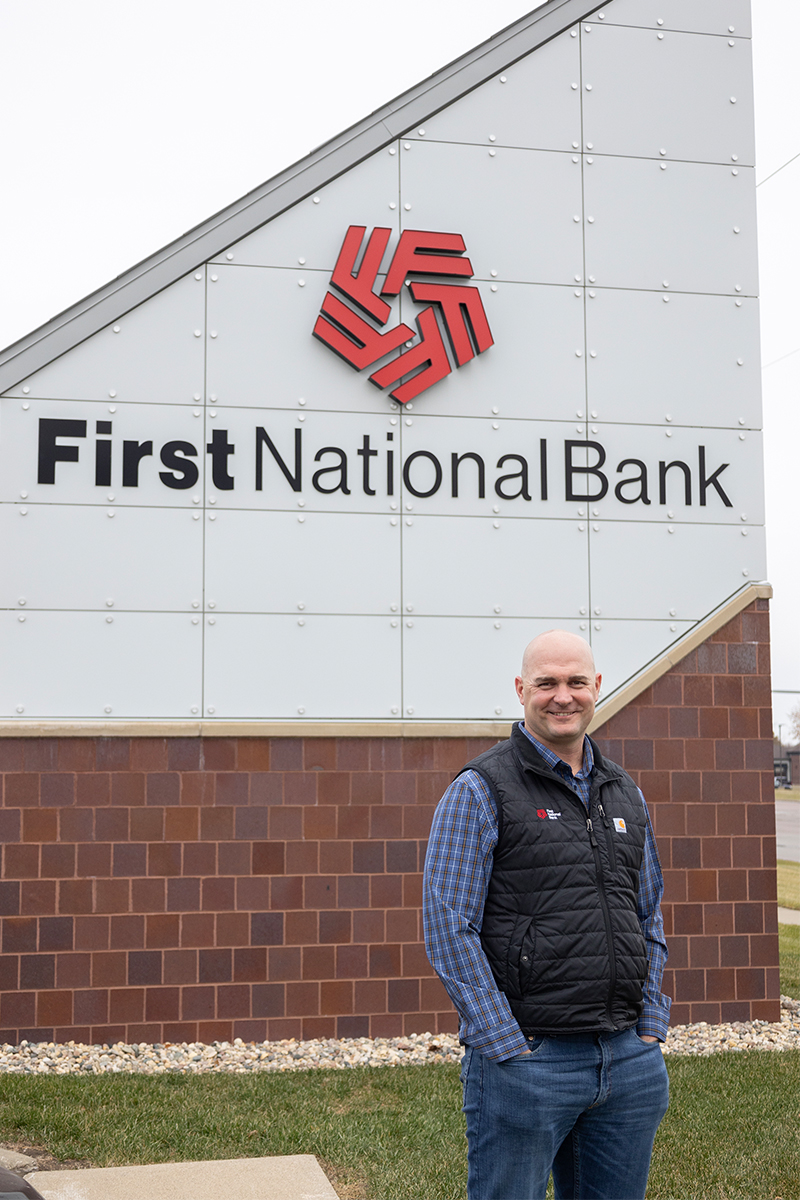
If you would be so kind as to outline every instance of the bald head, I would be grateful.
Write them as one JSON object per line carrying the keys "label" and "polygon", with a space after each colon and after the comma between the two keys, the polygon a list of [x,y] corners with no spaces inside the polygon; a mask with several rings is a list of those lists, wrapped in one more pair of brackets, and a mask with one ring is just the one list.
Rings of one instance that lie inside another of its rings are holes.
{"label": "bald head", "polygon": [[588,642],[580,636],[567,631],[554,629],[537,636],[527,645],[523,653],[521,672],[522,678],[528,678],[537,672],[537,664],[555,659],[563,660],[568,659],[585,663],[588,675],[594,677],[596,673],[593,652]]}
{"label": "bald head", "polygon": [[579,770],[583,760],[584,735],[593,717],[601,680],[596,671],[591,647],[583,638],[563,630],[552,630],[538,636],[525,649],[520,676],[515,680],[518,697],[524,709],[526,729],[539,741],[569,763],[573,770]]}

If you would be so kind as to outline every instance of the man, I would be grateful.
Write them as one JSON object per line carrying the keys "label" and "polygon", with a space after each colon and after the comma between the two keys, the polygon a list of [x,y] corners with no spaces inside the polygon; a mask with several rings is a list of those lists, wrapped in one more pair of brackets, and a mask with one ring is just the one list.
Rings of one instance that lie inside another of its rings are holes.
{"label": "man", "polygon": [[552,1170],[556,1200],[644,1200],[654,1135],[668,1104],[668,1082],[659,1043],[666,1038],[670,1001],[659,992],[666,954],[660,908],[662,878],[644,797],[623,769],[603,758],[587,734],[601,685],[587,641],[558,629],[541,635],[526,648],[516,690],[525,714],[509,738],[469,763],[447,790],[434,816],[425,869],[424,913],[427,954],[460,1015],[460,1036],[465,1049],[462,1078],[467,1126],[470,1200],[543,1200]]}

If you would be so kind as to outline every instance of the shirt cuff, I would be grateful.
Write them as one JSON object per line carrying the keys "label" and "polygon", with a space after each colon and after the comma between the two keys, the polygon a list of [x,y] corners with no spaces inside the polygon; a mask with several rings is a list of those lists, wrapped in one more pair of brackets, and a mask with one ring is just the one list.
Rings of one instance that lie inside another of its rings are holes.
{"label": "shirt cuff", "polygon": [[669,1022],[669,1009],[646,1003],[644,1010],[637,1023],[636,1031],[639,1036],[653,1036],[662,1042],[666,1041]]}
{"label": "shirt cuff", "polygon": [[469,1045],[487,1057],[496,1061],[502,1061],[516,1056],[528,1049],[528,1043],[517,1022],[513,1019],[483,1031],[461,1029],[461,1041]]}

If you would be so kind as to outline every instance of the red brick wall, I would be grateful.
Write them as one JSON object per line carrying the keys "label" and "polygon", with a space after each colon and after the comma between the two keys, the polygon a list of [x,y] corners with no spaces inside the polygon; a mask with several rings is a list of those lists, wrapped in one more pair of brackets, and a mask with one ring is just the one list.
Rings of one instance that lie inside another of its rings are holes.
{"label": "red brick wall", "polygon": [[626,768],[641,786],[652,816],[665,878],[664,918],[670,952],[663,990],[673,997],[672,1024],[779,1018],[779,985],[768,600],[757,600],[594,734],[603,751]]}
{"label": "red brick wall", "polygon": [[[492,743],[487,739],[151,739],[147,738],[0,738],[2,877],[0,884],[0,1040],[160,1041],[378,1035],[454,1030],[456,1016],[424,956],[419,913],[423,851],[435,803],[459,766]],[[653,812],[667,879],[666,919],[672,948],[666,988],[675,998],[674,1021],[776,1017],[778,989],[767,603],[759,600],[599,731],[605,749],[639,778]]]}
{"label": "red brick wall", "polygon": [[4,808],[0,809],[2,948],[0,959],[0,1040],[158,1041],[383,1035],[454,1029],[455,1021],[449,1001],[425,959],[420,923],[421,867],[435,801],[463,762],[492,744],[491,740],[45,738],[0,740]]}

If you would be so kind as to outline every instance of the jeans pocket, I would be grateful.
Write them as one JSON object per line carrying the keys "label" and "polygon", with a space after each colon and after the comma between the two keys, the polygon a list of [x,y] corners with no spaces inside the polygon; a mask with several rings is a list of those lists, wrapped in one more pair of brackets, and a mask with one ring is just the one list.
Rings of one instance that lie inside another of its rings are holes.
{"label": "jeans pocket", "polygon": [[529,1040],[527,1050],[505,1061],[504,1065],[523,1064],[536,1057],[546,1042],[546,1037],[537,1037]]}

